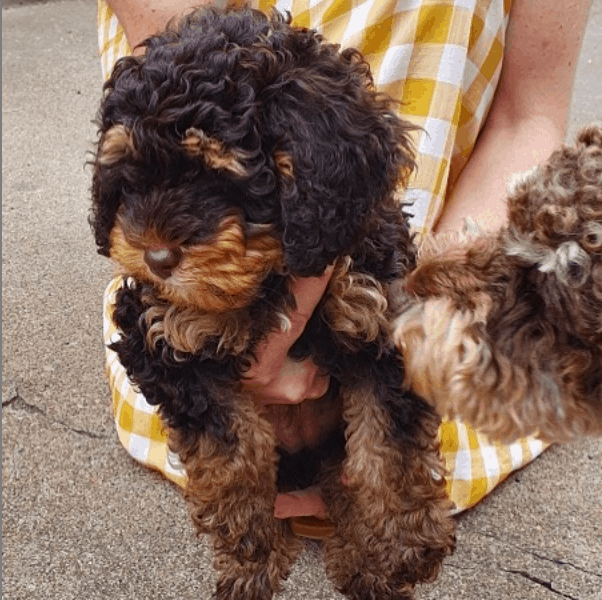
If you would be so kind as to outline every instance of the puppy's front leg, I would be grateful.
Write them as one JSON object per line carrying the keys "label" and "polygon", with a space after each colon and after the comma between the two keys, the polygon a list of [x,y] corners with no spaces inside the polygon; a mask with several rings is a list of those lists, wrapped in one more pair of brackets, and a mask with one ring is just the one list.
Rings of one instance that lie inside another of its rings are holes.
{"label": "puppy's front leg", "polygon": [[216,594],[217,600],[269,600],[280,587],[280,583],[287,575],[299,549],[299,544],[288,530],[287,524],[274,518],[277,460],[274,431],[270,424],[259,415],[251,400],[242,396],[234,403],[231,418],[230,443],[204,435],[199,437],[186,448],[175,434],[172,447],[180,454],[190,479],[185,494],[191,516],[199,532],[212,534],[215,555],[215,566],[219,573]]}
{"label": "puppy's front leg", "polygon": [[324,483],[323,492],[336,533],[325,541],[325,561],[328,574],[340,591],[353,600],[410,600],[416,583],[433,580],[439,573],[443,559],[453,552],[455,541],[455,525],[451,516],[452,503],[446,497],[442,463],[437,452],[436,436],[438,421],[432,410],[416,397],[407,397],[381,383],[370,383],[345,395],[345,417],[347,424],[347,457],[343,465],[342,477],[331,477]]}

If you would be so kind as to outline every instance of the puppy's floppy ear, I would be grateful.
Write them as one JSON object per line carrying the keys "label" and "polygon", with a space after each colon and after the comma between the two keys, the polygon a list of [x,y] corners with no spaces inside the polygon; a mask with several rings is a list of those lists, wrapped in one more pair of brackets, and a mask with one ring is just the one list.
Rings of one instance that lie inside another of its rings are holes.
{"label": "puppy's floppy ear", "polygon": [[99,253],[109,257],[110,242],[109,238],[121,197],[121,189],[116,180],[114,171],[112,167],[127,157],[134,155],[135,151],[131,131],[121,123],[111,126],[101,134],[93,163],[92,198],[91,216],[90,214],[89,221],[94,233]]}
{"label": "puppy's floppy ear", "polygon": [[374,208],[382,204],[390,205],[395,189],[406,180],[414,167],[414,155],[409,134],[413,127],[399,119],[391,107],[393,102],[372,89],[368,66],[357,51],[349,50],[339,53],[337,47],[321,43],[314,64],[297,70],[278,90],[270,118],[271,126],[287,133],[281,138],[273,160],[280,178],[283,239],[286,265],[295,273],[306,276],[320,274],[336,257],[349,253],[367,232]]}
{"label": "puppy's floppy ear", "polygon": [[128,128],[121,124],[117,124],[110,127],[100,138],[96,160],[98,164],[104,166],[112,165],[128,155],[134,155],[134,146],[131,133]]}
{"label": "puppy's floppy ear", "polygon": [[[104,95],[98,115],[99,139],[95,155],[91,161],[93,168],[92,193],[92,204],[89,222],[93,230],[99,253],[108,257],[110,248],[109,237],[120,202],[124,175],[128,175],[125,169],[120,168],[123,160],[135,156],[136,152],[132,130],[136,109],[148,105],[148,99],[140,92],[140,88],[136,75],[144,62],[144,58],[128,56],[119,60],[104,87]],[[121,89],[115,90],[119,83]]]}

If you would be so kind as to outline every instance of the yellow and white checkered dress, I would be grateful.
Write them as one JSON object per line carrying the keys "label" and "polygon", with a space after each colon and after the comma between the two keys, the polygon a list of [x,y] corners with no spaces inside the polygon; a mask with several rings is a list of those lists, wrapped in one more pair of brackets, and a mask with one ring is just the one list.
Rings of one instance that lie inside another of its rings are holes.
{"label": "yellow and white checkered dress", "polygon": [[[432,230],[444,205],[446,193],[458,178],[471,153],[490,106],[500,73],[511,0],[276,0],[259,0],[261,10],[269,10],[273,5],[282,12],[290,10],[296,25],[317,29],[330,41],[358,48],[370,62],[377,87],[401,101],[400,114],[422,128],[415,141],[418,152],[418,171],[405,193],[405,199],[413,203],[413,225],[425,232]],[[448,492],[459,512],[473,506],[513,471],[527,464],[547,447],[535,438],[526,438],[509,445],[491,442],[484,436],[457,420],[444,422],[440,429],[441,450],[449,472],[447,482]],[[107,368],[117,429],[121,442],[135,459],[159,471],[180,486],[185,485],[186,476],[176,456],[169,452],[160,419],[156,412],[132,386],[115,353],[107,349]],[[99,0],[98,22],[99,44],[103,74],[107,78],[116,60],[130,52],[123,30],[105,0]],[[119,278],[112,281],[105,294],[104,337],[107,344],[118,335],[110,317],[113,296],[120,284]]]}

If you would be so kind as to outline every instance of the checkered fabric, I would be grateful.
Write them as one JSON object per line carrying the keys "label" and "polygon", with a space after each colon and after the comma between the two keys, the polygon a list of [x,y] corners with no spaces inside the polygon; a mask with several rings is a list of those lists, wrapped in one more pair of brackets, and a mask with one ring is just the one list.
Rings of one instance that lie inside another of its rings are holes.
{"label": "checkered fabric", "polygon": [[[282,12],[290,11],[294,18],[294,24],[319,30],[330,41],[358,48],[370,63],[377,88],[401,101],[403,117],[422,128],[415,141],[419,153],[417,174],[405,192],[405,200],[412,203],[413,224],[424,232],[430,231],[441,213],[446,193],[457,180],[472,150],[491,103],[501,70],[506,28],[511,0],[276,0],[259,0],[260,9],[268,12],[273,6]],[[103,75],[107,78],[116,60],[129,52],[125,36],[116,18],[104,0],[100,0],[98,29]]]}
{"label": "checkered fabric", "polygon": [[[414,225],[424,232],[431,230],[443,206],[446,192],[454,183],[468,159],[488,111],[500,73],[505,33],[511,0],[279,0],[274,4],[268,0],[259,0],[260,8],[267,11],[273,6],[282,11],[291,11],[296,25],[317,29],[330,41],[358,48],[369,60],[377,87],[399,99],[402,116],[423,128],[415,140],[418,151],[418,172],[405,193],[405,199],[413,203]],[[458,512],[473,506],[513,471],[527,464],[547,447],[535,438],[522,439],[510,445],[494,443],[459,421],[443,422],[440,430],[441,448],[449,473],[447,481],[449,497],[455,502]],[[107,349],[107,368],[117,429],[121,442],[135,459],[158,470],[180,486],[185,484],[186,476],[177,457],[169,452],[161,422],[156,412],[132,386],[115,353]],[[98,19],[99,46],[103,73],[106,80],[116,60],[130,51],[119,23],[105,0],[99,0]],[[104,334],[106,344],[118,334],[110,318],[114,294],[121,283],[118,277],[106,288],[104,312]]]}

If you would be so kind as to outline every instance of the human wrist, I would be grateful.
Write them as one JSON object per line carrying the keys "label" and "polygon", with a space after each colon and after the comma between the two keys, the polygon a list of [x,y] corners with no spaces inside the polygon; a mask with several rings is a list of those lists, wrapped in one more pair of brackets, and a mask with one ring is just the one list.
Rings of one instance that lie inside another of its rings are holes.
{"label": "human wrist", "polygon": [[447,198],[444,210],[435,228],[436,233],[462,230],[465,218],[470,216],[483,231],[494,231],[506,225],[506,190],[508,181],[513,174],[524,171],[545,161],[563,140],[564,125],[541,115],[525,115],[520,118],[511,118],[499,112],[491,115],[468,163]]}
{"label": "human wrist", "polygon": [[139,45],[149,37],[164,31],[171,20],[182,16],[196,7],[205,6],[225,6],[228,0],[106,0],[117,17],[120,24],[123,28],[126,38],[133,54],[144,54],[144,48]]}

